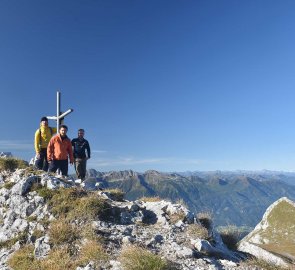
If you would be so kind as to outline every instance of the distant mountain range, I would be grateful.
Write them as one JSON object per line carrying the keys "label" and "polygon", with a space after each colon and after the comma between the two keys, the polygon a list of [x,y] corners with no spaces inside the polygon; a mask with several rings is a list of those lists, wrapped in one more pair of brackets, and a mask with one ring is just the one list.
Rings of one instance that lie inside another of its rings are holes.
{"label": "distant mountain range", "polygon": [[287,197],[293,200],[295,199],[295,173],[278,172],[268,171],[244,171],[224,172],[220,171],[210,172],[195,172],[163,173],[152,170],[140,173],[129,170],[125,171],[99,172],[91,168],[88,172],[90,178],[95,178],[103,183],[106,188],[121,188],[126,194],[125,198],[129,200],[134,200],[144,197],[158,196],[164,199],[168,199],[173,202],[182,201],[187,205],[190,210],[196,213],[201,212],[208,212],[212,213],[215,225],[220,226],[232,225],[253,227],[260,221],[264,212],[270,204],[282,197]]}

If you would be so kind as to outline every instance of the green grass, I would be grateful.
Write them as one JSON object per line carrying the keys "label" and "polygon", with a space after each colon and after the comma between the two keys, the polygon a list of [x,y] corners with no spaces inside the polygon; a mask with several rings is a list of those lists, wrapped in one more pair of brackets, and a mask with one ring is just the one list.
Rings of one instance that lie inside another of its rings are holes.
{"label": "green grass", "polygon": [[17,158],[13,158],[9,157],[10,158],[0,158],[0,171],[9,171],[11,172],[17,169],[23,169],[28,167],[28,162],[25,161]]}
{"label": "green grass", "polygon": [[137,246],[131,246],[129,247],[125,247],[122,251],[119,258],[124,270],[165,270],[169,269],[169,267],[168,263],[159,256],[154,254],[147,250]]}
{"label": "green grass", "polygon": [[189,237],[190,238],[194,238],[192,239],[198,238],[208,240],[210,239],[210,236],[207,228],[206,228],[200,224],[189,224],[187,228],[187,234]]}
{"label": "green grass", "polygon": [[13,253],[13,254],[8,260],[8,265],[14,270],[36,270],[39,269],[35,266],[34,261],[34,253],[33,255],[34,250],[34,246],[30,245],[26,245],[28,246],[24,246],[20,249]]}
{"label": "green grass", "polygon": [[21,245],[22,244],[25,244],[27,240],[27,231],[24,231],[20,233],[16,236],[6,241],[0,242],[0,249],[3,248],[11,248],[15,243],[19,241]]}
{"label": "green grass", "polygon": [[103,262],[105,262],[109,257],[105,252],[101,244],[93,240],[89,240],[91,241],[88,241],[82,246],[77,260],[77,264],[86,266],[85,265],[90,261],[92,261],[98,266]]}
{"label": "green grass", "polygon": [[11,189],[16,183],[12,182],[5,182],[2,187],[7,189]]}
{"label": "green grass", "polygon": [[49,230],[50,243],[54,245],[70,244],[74,242],[76,239],[80,238],[80,234],[79,230],[77,226],[72,224],[65,219],[59,219],[51,223]]}
{"label": "green grass", "polygon": [[108,192],[110,194],[110,198],[115,201],[123,201],[124,199],[124,197],[125,193],[120,189],[117,188],[113,189],[105,189],[104,192]]}

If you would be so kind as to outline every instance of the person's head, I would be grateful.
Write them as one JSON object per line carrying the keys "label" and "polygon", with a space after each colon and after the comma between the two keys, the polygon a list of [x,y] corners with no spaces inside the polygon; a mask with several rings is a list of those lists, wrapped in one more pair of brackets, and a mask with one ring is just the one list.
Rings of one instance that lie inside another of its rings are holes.
{"label": "person's head", "polygon": [[68,132],[68,127],[65,125],[60,125],[59,130],[59,134],[62,136],[66,136],[67,130]]}
{"label": "person's head", "polygon": [[48,124],[48,118],[46,117],[42,117],[40,123],[41,121],[41,125],[43,126],[47,126]]}
{"label": "person's head", "polygon": [[79,129],[78,132],[78,136],[79,138],[83,138],[85,133],[84,129]]}

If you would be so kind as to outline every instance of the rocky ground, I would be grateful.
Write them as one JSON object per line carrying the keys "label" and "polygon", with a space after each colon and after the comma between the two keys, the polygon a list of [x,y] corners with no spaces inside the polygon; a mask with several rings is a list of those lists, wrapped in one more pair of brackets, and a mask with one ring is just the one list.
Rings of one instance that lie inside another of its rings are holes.
{"label": "rocky ground", "polygon": [[[241,252],[229,250],[225,245],[209,220],[199,218],[181,205],[161,200],[126,201],[112,191],[100,190],[99,184],[89,183],[89,192],[87,182],[81,185],[70,178],[62,178],[44,173],[26,169],[19,169],[13,172],[1,171],[0,177],[0,269],[4,270],[13,269],[31,269],[29,268],[10,268],[17,252],[28,247],[32,248],[31,262],[36,266],[38,261],[46,260],[56,249],[71,246],[71,261],[75,257],[79,257],[83,246],[90,239],[86,234],[82,234],[73,241],[65,243],[54,241],[52,229],[57,222],[65,218],[70,226],[77,227],[81,230],[89,225],[95,234],[95,239],[102,239],[103,252],[108,255],[108,259],[98,262],[90,258],[72,266],[63,269],[89,270],[99,269],[126,270],[120,259],[122,250],[130,245],[147,250],[166,261],[169,269],[182,269],[186,270],[199,269],[240,269],[246,270],[262,268],[245,264],[246,254]],[[86,212],[93,209],[91,203],[84,208],[75,209],[75,204],[79,200],[73,197],[73,205],[67,205],[68,209],[63,210],[63,200],[56,206],[52,200],[52,193],[65,189],[76,189],[81,198],[89,196],[103,200],[108,205],[106,215],[101,215],[97,213],[89,219]],[[51,202],[46,195],[46,191],[51,190]],[[63,268],[43,268],[47,269],[61,269]],[[33,269],[44,269],[40,266]],[[85,220],[80,219],[85,214]],[[74,218],[72,213],[77,214]],[[65,213],[66,217],[60,214]]]}

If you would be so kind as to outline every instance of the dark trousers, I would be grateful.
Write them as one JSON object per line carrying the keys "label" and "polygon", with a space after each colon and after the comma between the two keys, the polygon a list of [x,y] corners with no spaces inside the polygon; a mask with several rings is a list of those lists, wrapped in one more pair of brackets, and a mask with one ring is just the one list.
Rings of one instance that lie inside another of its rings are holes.
{"label": "dark trousers", "polygon": [[86,162],[87,162],[86,158],[75,158],[75,164],[74,162],[76,174],[78,178],[78,179],[85,180],[86,172]]}
{"label": "dark trousers", "polygon": [[54,174],[57,170],[58,168],[61,171],[62,175],[67,176],[68,174],[68,160],[52,160],[49,164],[49,172],[54,172]]}
{"label": "dark trousers", "polygon": [[37,169],[46,171],[47,173],[48,169],[47,152],[47,148],[41,148],[40,155],[39,160],[38,158],[35,162],[35,166],[37,167]]}

